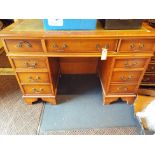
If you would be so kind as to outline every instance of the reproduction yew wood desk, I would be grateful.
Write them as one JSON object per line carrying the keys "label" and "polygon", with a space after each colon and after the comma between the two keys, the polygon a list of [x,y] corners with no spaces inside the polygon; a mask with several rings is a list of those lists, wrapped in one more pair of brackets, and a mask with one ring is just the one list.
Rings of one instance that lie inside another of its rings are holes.
{"label": "reproduction yew wood desk", "polygon": [[[44,31],[43,29],[42,20],[26,20],[24,21],[15,23],[1,31],[0,36],[2,40],[5,50],[15,74],[21,90],[23,94],[23,98],[27,104],[31,104],[40,98],[45,101],[56,104],[57,87],[59,82],[59,78],[61,74],[98,74],[101,82],[103,93],[103,104],[109,104],[119,98],[121,98],[129,103],[133,103],[140,84],[149,62],[154,53],[155,45],[155,30],[145,23],[141,29],[137,30],[105,30],[99,26],[97,26],[97,30],[83,31]],[[107,60],[101,60],[101,48],[107,48],[108,52]]]}

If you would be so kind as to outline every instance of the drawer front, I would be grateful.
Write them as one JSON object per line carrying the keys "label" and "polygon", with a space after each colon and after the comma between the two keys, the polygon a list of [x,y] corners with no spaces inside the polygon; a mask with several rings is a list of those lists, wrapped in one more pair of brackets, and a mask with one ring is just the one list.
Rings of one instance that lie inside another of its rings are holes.
{"label": "drawer front", "polygon": [[6,39],[5,42],[9,52],[43,52],[42,46],[41,44],[41,40],[34,39],[30,40],[32,39],[27,40],[19,39]]}
{"label": "drawer front", "polygon": [[151,62],[155,62],[155,57],[154,55],[151,59]]}
{"label": "drawer front", "polygon": [[116,59],[115,62],[114,68],[123,68],[127,69],[128,67],[128,69],[133,68],[144,68],[147,60],[147,58],[130,58],[126,59]]}
{"label": "drawer front", "polygon": [[150,72],[155,72],[155,63],[150,63],[148,66],[147,70],[145,71]]}
{"label": "drawer front", "polygon": [[109,89],[109,93],[114,94],[124,94],[135,93],[136,91],[136,86],[138,85],[110,85]]}
{"label": "drawer front", "polygon": [[124,82],[122,83],[127,82],[137,82],[138,81],[140,77],[142,72],[140,71],[135,72],[131,71],[133,72],[129,71],[122,71],[124,72],[120,71],[114,71],[112,75],[112,76],[111,82]]}
{"label": "drawer front", "polygon": [[25,94],[35,95],[44,94],[53,94],[53,93],[50,86],[48,85],[23,85],[23,87]]}
{"label": "drawer front", "polygon": [[131,51],[132,52],[142,52],[149,51],[147,52],[151,51],[150,52],[154,51],[154,48],[155,40],[151,39],[132,39],[130,40],[122,40],[121,43],[119,50],[121,52],[127,52]]}
{"label": "drawer front", "polygon": [[116,51],[118,40],[112,39],[99,39],[101,40],[93,39],[69,39],[56,39],[54,40],[48,40],[44,41],[46,42],[47,51],[52,52],[101,52],[102,47],[103,48],[107,48],[109,52],[110,51]]}
{"label": "drawer front", "polygon": [[17,74],[19,78],[21,83],[50,83],[50,82],[49,78],[48,73],[35,73],[31,72],[33,73],[29,73],[25,72],[27,73],[23,72],[25,73],[19,73]]}
{"label": "drawer front", "polygon": [[32,58],[13,58],[12,61],[13,59],[13,63],[15,67],[15,68],[19,68],[30,69],[40,69],[38,68],[42,69],[47,68],[46,59]]}
{"label": "drawer front", "polygon": [[155,74],[152,74],[148,75],[150,74],[145,74],[142,81],[144,83],[155,83]]}

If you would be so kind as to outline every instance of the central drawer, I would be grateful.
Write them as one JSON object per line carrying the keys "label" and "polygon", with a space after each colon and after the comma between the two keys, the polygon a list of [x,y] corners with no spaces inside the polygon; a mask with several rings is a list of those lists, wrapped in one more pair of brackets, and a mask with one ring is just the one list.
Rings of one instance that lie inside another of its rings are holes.
{"label": "central drawer", "polygon": [[20,72],[22,73],[17,73],[18,76],[21,83],[50,83],[49,77],[48,73],[40,72],[42,73],[27,72]]}
{"label": "central drawer", "polygon": [[112,73],[112,77],[111,82],[124,82],[122,83],[127,82],[138,82],[142,73],[141,71],[133,72],[135,71],[122,71],[124,72],[120,71],[115,71]]}
{"label": "central drawer", "polygon": [[6,39],[5,41],[7,48],[9,52],[43,52],[42,46],[41,44],[41,40],[35,39]]}
{"label": "central drawer", "polygon": [[53,94],[52,90],[51,89],[50,85],[42,85],[36,84],[38,85],[23,85],[23,89],[25,94],[35,95],[39,94],[37,95],[42,94],[46,94],[44,95],[49,94]]}
{"label": "central drawer", "polygon": [[52,39],[54,40],[50,39],[52,40],[45,40],[45,42],[47,49],[48,52],[101,52],[102,48],[107,48],[109,52],[110,51],[116,51],[117,47],[118,40],[114,39]]}

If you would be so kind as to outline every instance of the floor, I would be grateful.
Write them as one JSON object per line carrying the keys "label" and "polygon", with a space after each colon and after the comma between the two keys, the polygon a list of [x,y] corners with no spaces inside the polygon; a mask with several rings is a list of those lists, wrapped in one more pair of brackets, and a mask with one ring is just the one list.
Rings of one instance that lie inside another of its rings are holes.
{"label": "floor", "polygon": [[14,76],[0,76],[0,135],[19,135],[17,134],[24,135],[29,135],[37,134],[38,127],[40,120],[41,113],[43,108],[43,103],[39,103],[35,105],[27,105],[23,102],[22,97],[22,95],[17,83],[17,82]]}

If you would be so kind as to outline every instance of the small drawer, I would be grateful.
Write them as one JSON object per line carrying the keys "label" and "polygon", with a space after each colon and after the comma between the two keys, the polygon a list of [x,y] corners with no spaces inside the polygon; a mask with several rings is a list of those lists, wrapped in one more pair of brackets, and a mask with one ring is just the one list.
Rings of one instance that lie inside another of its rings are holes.
{"label": "small drawer", "polygon": [[123,68],[127,69],[134,68],[144,68],[147,60],[147,58],[132,58],[122,59],[118,59],[116,58],[114,66],[114,68]]}
{"label": "small drawer", "polygon": [[12,60],[15,67],[16,68],[32,69],[42,69],[47,68],[47,66],[46,59],[40,58],[13,58]]}
{"label": "small drawer", "polygon": [[154,55],[151,59],[151,62],[155,62],[155,57]]}
{"label": "small drawer", "polygon": [[122,71],[124,72],[120,71],[115,71],[112,73],[112,77],[111,82],[124,82],[122,83],[127,82],[135,82],[139,81],[140,77],[142,72],[140,71],[135,72],[133,71]]}
{"label": "small drawer", "polygon": [[51,89],[50,85],[23,85],[24,93],[27,94],[33,95],[46,94],[53,94],[53,93]]}
{"label": "small drawer", "polygon": [[155,70],[155,63],[150,63],[148,66],[147,70],[145,71],[148,72],[153,72],[154,74]]}
{"label": "small drawer", "polygon": [[33,39],[27,39],[29,40],[25,39],[6,39],[5,41],[7,48],[9,52],[43,52],[42,46],[41,44],[41,40]]}
{"label": "small drawer", "polygon": [[144,83],[155,83],[155,74],[152,74],[148,75],[150,74],[145,74],[142,81]]}
{"label": "small drawer", "polygon": [[119,50],[121,52],[130,52],[128,51],[135,52],[147,52],[145,51],[149,52],[153,52],[154,50],[154,48],[155,40],[151,39],[137,39],[125,40],[125,39],[121,41],[121,44]]}
{"label": "small drawer", "polygon": [[129,85],[110,85],[109,89],[109,93],[112,94],[124,94],[135,93],[136,91],[136,89],[137,85],[131,85],[127,84]]}
{"label": "small drawer", "polygon": [[36,73],[30,72],[32,73],[26,72],[20,72],[22,73],[17,73],[18,76],[21,83],[50,83],[49,77],[48,73]]}
{"label": "small drawer", "polygon": [[45,41],[47,49],[47,51],[52,52],[101,52],[102,48],[107,48],[109,52],[110,51],[116,51],[117,47],[118,40],[114,39],[56,39],[54,40],[47,40]]}

